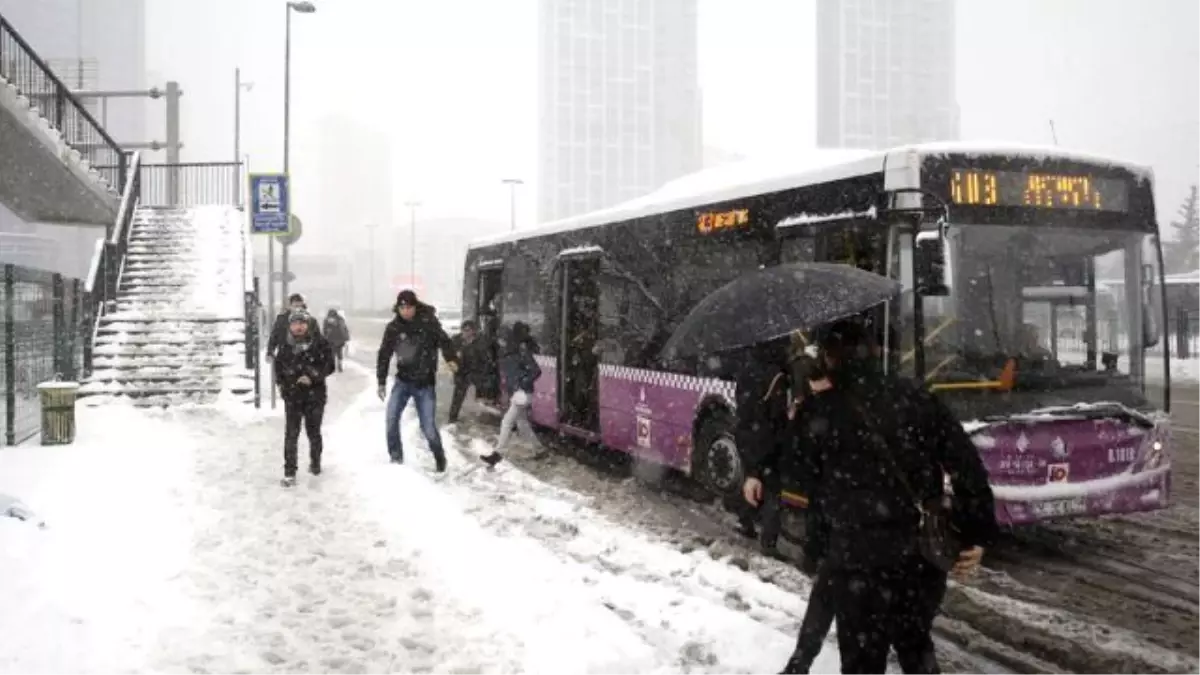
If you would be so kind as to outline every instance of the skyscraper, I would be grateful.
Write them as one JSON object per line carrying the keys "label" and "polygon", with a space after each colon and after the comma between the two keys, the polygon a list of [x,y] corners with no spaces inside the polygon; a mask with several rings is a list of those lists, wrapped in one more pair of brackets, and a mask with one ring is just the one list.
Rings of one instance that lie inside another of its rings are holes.
{"label": "skyscraper", "polygon": [[[145,0],[0,0],[0,13],[48,64],[69,88],[79,90],[137,90],[145,88]],[[119,144],[151,141],[146,128],[146,100],[139,98],[85,101],[89,110]]]}
{"label": "skyscraper", "polygon": [[605,207],[648,193],[667,181],[702,167],[701,118],[697,60],[697,0],[541,0],[539,10],[539,221],[546,222]]}
{"label": "skyscraper", "polygon": [[817,0],[818,145],[822,147],[843,147],[879,149],[908,143],[957,139],[960,132],[955,87],[955,0]]}

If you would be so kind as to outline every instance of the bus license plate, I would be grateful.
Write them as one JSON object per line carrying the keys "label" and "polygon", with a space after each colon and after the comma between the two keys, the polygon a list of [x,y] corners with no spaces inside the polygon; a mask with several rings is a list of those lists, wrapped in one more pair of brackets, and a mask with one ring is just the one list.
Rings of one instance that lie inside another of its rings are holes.
{"label": "bus license plate", "polygon": [[1032,503],[1032,509],[1035,515],[1039,517],[1051,517],[1073,515],[1084,513],[1087,509],[1087,504],[1086,499],[1079,497],[1077,498],[1050,500]]}

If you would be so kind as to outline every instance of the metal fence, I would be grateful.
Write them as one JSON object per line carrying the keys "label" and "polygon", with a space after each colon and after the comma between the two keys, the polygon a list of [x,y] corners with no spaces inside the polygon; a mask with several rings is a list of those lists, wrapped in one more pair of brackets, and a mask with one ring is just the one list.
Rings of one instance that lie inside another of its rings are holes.
{"label": "metal fence", "polygon": [[123,184],[127,156],[70,90],[7,21],[0,15],[0,77],[15,89],[18,94],[28,99],[32,108],[62,134],[63,141],[99,172],[113,190],[120,190]]}
{"label": "metal fence", "polygon": [[241,164],[236,162],[210,162],[206,163],[141,164],[141,206],[180,206],[184,207],[210,205],[241,205],[242,181]]}
{"label": "metal fence", "polygon": [[5,445],[16,445],[36,435],[40,428],[40,405],[37,384],[58,379],[75,380],[80,376],[83,346],[90,328],[86,315],[86,297],[81,280],[65,278],[61,275],[7,264],[3,266],[3,283],[0,287],[0,305],[4,310],[0,325],[0,352],[3,356],[3,366],[0,370],[0,388],[3,392],[2,414]]}

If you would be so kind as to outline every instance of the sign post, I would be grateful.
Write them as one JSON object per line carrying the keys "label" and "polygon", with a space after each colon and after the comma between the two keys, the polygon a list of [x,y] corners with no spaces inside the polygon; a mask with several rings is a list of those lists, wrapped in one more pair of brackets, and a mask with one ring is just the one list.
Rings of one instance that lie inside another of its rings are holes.
{"label": "sign post", "polygon": [[[287,173],[254,173],[249,175],[249,197],[250,233],[268,235],[268,305],[270,309],[269,316],[273,319],[277,309],[275,302],[275,289],[274,250],[275,236],[288,234],[291,223],[290,214],[290,188]],[[271,407],[275,409],[276,393],[272,377],[271,398]]]}

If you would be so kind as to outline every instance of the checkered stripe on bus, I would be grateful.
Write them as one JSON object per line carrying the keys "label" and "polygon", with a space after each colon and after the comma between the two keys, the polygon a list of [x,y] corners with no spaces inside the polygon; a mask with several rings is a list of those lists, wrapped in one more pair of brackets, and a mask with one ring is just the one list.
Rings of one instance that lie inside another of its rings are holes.
{"label": "checkered stripe on bus", "polygon": [[688,375],[606,364],[600,364],[599,369],[601,376],[655,386],[692,391],[722,396],[730,406],[734,405],[735,397],[735,384],[715,378],[704,378]]}

